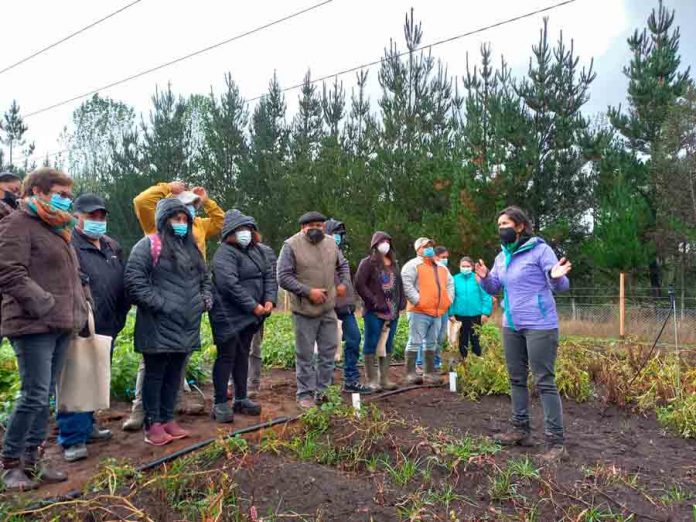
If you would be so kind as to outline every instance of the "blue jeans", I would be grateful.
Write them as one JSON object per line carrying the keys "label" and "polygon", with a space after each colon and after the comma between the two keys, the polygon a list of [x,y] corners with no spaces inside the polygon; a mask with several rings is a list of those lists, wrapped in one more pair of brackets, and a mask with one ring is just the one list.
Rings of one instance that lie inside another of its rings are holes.
{"label": "blue jeans", "polygon": [[442,321],[440,317],[434,317],[424,314],[416,312],[412,312],[409,316],[409,340],[405,351],[418,352],[420,347],[427,351],[436,351],[438,338]]}
{"label": "blue jeans", "polygon": [[353,384],[359,382],[360,376],[357,365],[360,354],[360,348],[361,336],[358,324],[354,313],[351,312],[337,316],[342,323],[342,339],[344,343],[344,364],[343,368],[344,374],[344,382],[347,384]]}
{"label": "blue jeans", "polygon": [[58,412],[56,417],[59,433],[57,441],[62,447],[67,448],[80,444],[85,444],[89,440],[94,424],[93,412]]}
{"label": "blue jeans", "polygon": [[46,438],[47,427],[50,415],[49,398],[55,387],[56,376],[62,368],[71,336],[70,332],[51,332],[53,333],[26,335],[9,339],[17,358],[21,383],[21,394],[8,421],[3,443],[3,457],[10,459],[20,459],[25,451],[31,451],[43,444]]}
{"label": "blue jeans", "polygon": [[[363,349],[364,355],[372,355],[376,353],[376,350],[385,320],[380,318],[375,314],[371,312],[366,312],[364,316],[364,329],[365,339]],[[391,355],[393,348],[393,343],[399,321],[398,317],[390,323],[390,329],[386,345],[386,353]]]}

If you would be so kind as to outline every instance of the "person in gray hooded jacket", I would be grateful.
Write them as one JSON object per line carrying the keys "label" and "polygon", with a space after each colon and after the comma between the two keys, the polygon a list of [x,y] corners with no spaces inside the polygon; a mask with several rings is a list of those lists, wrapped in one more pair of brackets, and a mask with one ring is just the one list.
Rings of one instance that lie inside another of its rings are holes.
{"label": "person in gray hooded jacket", "polygon": [[131,252],[124,275],[126,289],[131,299],[138,306],[134,336],[135,350],[143,354],[145,369],[143,384],[143,404],[145,412],[146,443],[162,445],[190,435],[174,421],[174,410],[184,367],[188,354],[201,348],[200,331],[202,314],[212,307],[211,283],[206,265],[191,233],[193,218],[179,199],[167,198],[157,202],[156,215],[157,233],[145,237],[136,244]]}
{"label": "person in gray hooded jacket", "polygon": [[[213,259],[213,286],[214,304],[210,316],[214,340],[218,351],[213,370],[213,380],[215,391],[215,403],[212,416],[219,422],[233,422],[233,412],[259,416],[262,408],[247,397],[248,359],[253,336],[273,310],[277,296],[277,286],[271,265],[259,244],[259,237],[255,220],[235,209],[226,212],[222,233],[222,242]],[[234,406],[230,407],[227,400],[227,385],[231,374],[234,384]]]}

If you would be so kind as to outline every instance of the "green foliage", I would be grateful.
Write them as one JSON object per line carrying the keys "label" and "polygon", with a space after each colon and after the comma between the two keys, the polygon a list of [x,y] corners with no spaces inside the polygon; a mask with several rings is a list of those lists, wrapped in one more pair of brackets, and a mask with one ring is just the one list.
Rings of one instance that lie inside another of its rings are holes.
{"label": "green foliage", "polygon": [[659,422],[675,434],[681,437],[688,438],[696,438],[696,396],[692,393],[687,393],[681,397],[674,399],[667,406],[658,407],[657,414]]}

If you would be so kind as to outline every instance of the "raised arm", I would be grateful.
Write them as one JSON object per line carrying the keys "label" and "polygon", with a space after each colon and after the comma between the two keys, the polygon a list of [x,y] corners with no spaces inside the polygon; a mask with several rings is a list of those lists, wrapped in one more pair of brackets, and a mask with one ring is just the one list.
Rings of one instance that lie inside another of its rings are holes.
{"label": "raised arm", "polygon": [[203,206],[207,217],[203,218],[199,218],[200,222],[204,225],[206,239],[211,239],[219,235],[223,227],[225,214],[224,210],[213,200],[207,197],[203,202]]}
{"label": "raised arm", "polygon": [[559,262],[558,258],[551,247],[545,244],[540,246],[539,266],[546,276],[547,281],[554,292],[565,292],[569,290],[570,286],[570,282],[566,274],[558,278],[553,278],[551,275],[551,271]]}
{"label": "raised arm", "polygon": [[499,277],[498,266],[497,260],[495,261],[491,270],[486,270],[485,276],[481,276],[481,266],[486,267],[480,259],[476,269],[477,278],[481,287],[490,295],[495,295],[499,293],[502,287]]}
{"label": "raised arm", "polygon": [[159,200],[172,196],[172,192],[169,183],[161,182],[147,189],[136,196],[133,201],[135,213],[145,235],[156,233],[155,212],[156,206]]}

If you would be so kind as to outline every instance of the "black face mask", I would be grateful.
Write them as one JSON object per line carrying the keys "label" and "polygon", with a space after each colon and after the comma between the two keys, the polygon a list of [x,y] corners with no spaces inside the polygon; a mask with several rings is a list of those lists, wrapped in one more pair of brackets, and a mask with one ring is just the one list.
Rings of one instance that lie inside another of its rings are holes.
{"label": "black face mask", "polygon": [[306,234],[310,242],[314,244],[318,244],[325,238],[325,234],[323,230],[318,228],[311,228],[307,230]]}
{"label": "black face mask", "polygon": [[517,232],[511,227],[499,227],[499,237],[502,244],[506,245],[514,243],[517,239]]}
{"label": "black face mask", "polygon": [[13,208],[17,208],[17,203],[18,197],[13,193],[8,191],[4,191],[3,201],[9,205]]}

